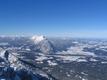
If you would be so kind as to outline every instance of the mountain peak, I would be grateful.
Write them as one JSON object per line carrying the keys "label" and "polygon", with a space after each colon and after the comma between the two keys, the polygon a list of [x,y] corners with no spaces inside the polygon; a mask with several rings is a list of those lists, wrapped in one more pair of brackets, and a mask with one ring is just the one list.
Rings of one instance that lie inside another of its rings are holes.
{"label": "mountain peak", "polygon": [[[46,37],[41,35],[39,36],[35,35],[37,36],[34,36],[30,39],[33,41],[35,48],[34,46],[34,50],[36,50],[46,54],[51,53],[53,53],[53,47],[51,43]],[[32,47],[32,49],[33,49],[33,48]]]}
{"label": "mountain peak", "polygon": [[38,43],[44,40],[46,40],[46,37],[42,35],[38,36],[40,35],[35,35],[34,37],[33,35],[31,39],[36,43]]}

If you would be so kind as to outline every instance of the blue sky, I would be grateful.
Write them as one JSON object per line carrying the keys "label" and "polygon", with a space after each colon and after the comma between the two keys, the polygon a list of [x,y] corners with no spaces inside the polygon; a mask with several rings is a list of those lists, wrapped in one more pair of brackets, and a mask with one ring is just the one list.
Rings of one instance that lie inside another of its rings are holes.
{"label": "blue sky", "polygon": [[92,37],[107,38],[107,0],[0,0],[0,35],[25,35],[42,34],[48,36],[61,36],[86,37]]}

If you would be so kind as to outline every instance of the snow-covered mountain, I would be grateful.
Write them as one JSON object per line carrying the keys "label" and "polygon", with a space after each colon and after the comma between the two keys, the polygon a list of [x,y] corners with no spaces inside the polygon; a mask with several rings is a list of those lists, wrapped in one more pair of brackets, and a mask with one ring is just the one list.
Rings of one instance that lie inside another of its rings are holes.
{"label": "snow-covered mountain", "polygon": [[46,40],[46,37],[41,35],[42,36],[34,35],[36,36],[32,36],[31,39],[35,42],[33,43],[37,44],[42,41]]}
{"label": "snow-covered mountain", "polygon": [[46,37],[41,35],[42,36],[36,36],[38,35],[31,37],[31,39],[33,42],[35,46],[34,46],[36,50],[41,52],[45,54],[49,54],[54,52],[54,51],[53,47],[51,43]]}
{"label": "snow-covered mountain", "polygon": [[[0,80],[44,80],[107,80],[106,74],[107,72],[107,48],[107,41],[101,41],[78,39],[73,39],[49,38],[48,39],[44,36],[34,36],[32,37],[23,37],[17,38],[19,37],[13,38],[10,37],[6,38],[0,38]],[[53,51],[55,54],[49,54],[47,53],[52,53]],[[6,55],[9,54],[8,56]],[[28,79],[31,78],[33,79]]]}

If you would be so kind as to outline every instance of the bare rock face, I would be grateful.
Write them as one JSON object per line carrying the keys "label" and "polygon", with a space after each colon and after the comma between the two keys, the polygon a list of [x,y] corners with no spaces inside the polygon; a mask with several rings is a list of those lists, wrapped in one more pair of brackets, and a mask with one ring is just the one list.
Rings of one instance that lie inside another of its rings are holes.
{"label": "bare rock face", "polygon": [[53,46],[52,45],[50,41],[44,36],[33,36],[31,39],[35,45],[36,48],[35,49],[45,54],[50,54],[54,52]]}

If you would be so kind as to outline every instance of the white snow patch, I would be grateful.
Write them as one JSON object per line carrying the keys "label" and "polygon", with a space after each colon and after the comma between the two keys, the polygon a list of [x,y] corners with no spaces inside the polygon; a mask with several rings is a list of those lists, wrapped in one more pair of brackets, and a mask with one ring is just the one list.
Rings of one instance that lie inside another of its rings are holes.
{"label": "white snow patch", "polygon": [[45,56],[40,56],[38,57],[34,60],[39,61],[47,60],[49,58]]}
{"label": "white snow patch", "polygon": [[88,79],[82,78],[82,80],[86,80]]}
{"label": "white snow patch", "polygon": [[70,77],[71,76],[67,71],[66,73],[67,77]]}
{"label": "white snow patch", "polygon": [[66,61],[76,61],[81,57],[79,56],[59,56],[57,57],[61,59],[59,60]]}
{"label": "white snow patch", "polygon": [[95,61],[99,61],[93,58],[91,58],[90,61],[97,62]]}
{"label": "white snow patch", "polygon": [[56,66],[58,64],[54,62],[53,62],[49,60],[47,61],[50,66]]}
{"label": "white snow patch", "polygon": [[78,59],[77,62],[87,62],[87,60],[85,59]]}
{"label": "white snow patch", "polygon": [[78,55],[91,56],[97,56],[93,53],[89,52],[84,52],[83,50],[84,46],[77,46],[73,47],[68,48],[68,50],[67,51],[57,52],[57,54],[65,54]]}

